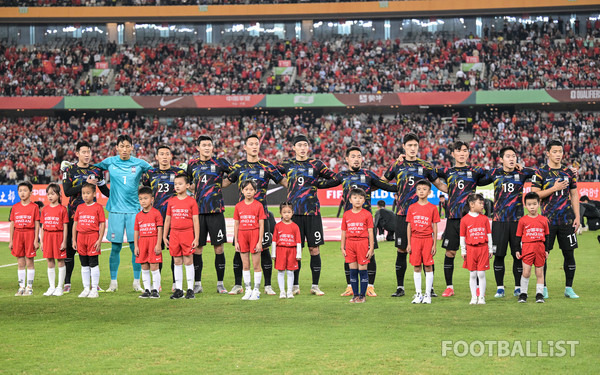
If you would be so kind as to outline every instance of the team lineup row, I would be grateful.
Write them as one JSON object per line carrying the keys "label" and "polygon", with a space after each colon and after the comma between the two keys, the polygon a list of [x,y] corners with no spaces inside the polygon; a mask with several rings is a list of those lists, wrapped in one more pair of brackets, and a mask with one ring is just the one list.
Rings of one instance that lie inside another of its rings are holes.
{"label": "team lineup row", "polygon": [[[167,219],[168,202],[176,193],[175,186],[176,176],[183,175],[189,178],[196,202],[198,229],[193,240],[183,244],[194,251],[185,260],[188,282],[192,274],[194,288],[188,288],[188,296],[201,291],[202,251],[209,235],[216,254],[217,287],[218,293],[228,293],[222,284],[226,265],[222,246],[226,241],[223,198],[220,190],[232,183],[239,183],[241,201],[245,200],[240,184],[251,179],[256,185],[256,201],[264,206],[265,216],[261,248],[269,248],[275,221],[266,209],[267,186],[271,180],[288,188],[288,200],[291,204],[292,220],[298,227],[301,247],[308,243],[312,276],[311,294],[324,295],[319,286],[321,263],[319,248],[324,242],[317,190],[343,184],[345,212],[354,210],[349,193],[354,188],[361,188],[369,196],[373,187],[396,191],[399,207],[395,234],[398,251],[396,262],[397,289],[393,296],[404,296],[404,277],[407,267],[407,252],[410,248],[407,212],[418,200],[417,181],[428,180],[448,195],[448,218],[441,246],[446,249],[444,271],[447,287],[442,296],[453,296],[452,277],[456,252],[460,247],[460,221],[468,204],[467,199],[478,185],[494,184],[495,200],[490,246],[495,253],[494,270],[498,288],[496,297],[504,296],[504,260],[509,243],[514,260],[515,294],[520,294],[522,265],[518,258],[521,242],[516,232],[519,219],[523,216],[523,188],[526,180],[532,180],[532,189],[542,198],[542,215],[548,218],[549,230],[546,247],[550,252],[557,237],[565,260],[566,297],[577,298],[572,288],[575,266],[573,251],[577,246],[575,231],[579,225],[579,207],[575,172],[562,166],[563,147],[560,141],[550,141],[547,146],[548,164],[535,169],[518,167],[516,152],[510,147],[504,148],[500,154],[501,167],[488,170],[468,165],[469,153],[467,144],[458,141],[450,147],[455,163],[453,167],[435,169],[428,163],[417,158],[419,143],[417,135],[409,134],[403,138],[404,155],[395,162],[381,178],[362,167],[362,154],[359,148],[348,149],[346,156],[348,170],[335,174],[319,160],[310,158],[310,141],[304,136],[297,136],[292,140],[295,157],[276,166],[259,158],[261,140],[256,136],[249,136],[244,145],[247,158],[232,165],[225,159],[213,157],[213,142],[209,136],[200,136],[197,142],[199,157],[191,160],[185,170],[171,166],[171,152],[167,146],[157,149],[158,168],[153,168],[146,162],[131,156],[133,142],[128,135],[119,136],[117,143],[118,156],[108,158],[94,166],[90,165],[91,151],[88,143],[79,142],[76,154],[79,160],[63,172],[63,189],[70,198],[68,208],[69,223],[73,222],[78,206],[83,203],[82,186],[86,183],[97,185],[104,194],[109,196],[107,207],[110,218],[107,237],[113,243],[110,258],[111,283],[107,291],[117,291],[117,276],[124,231],[130,243],[134,268],[134,288],[147,294],[149,270],[135,262],[135,227],[140,205],[137,192],[140,182],[152,189],[155,208]],[[249,269],[241,251],[236,251],[233,262],[235,285],[229,293],[236,294],[249,290]],[[64,288],[69,290],[77,237],[71,225],[66,227],[64,249],[66,254]],[[268,251],[260,251],[260,262],[265,280],[265,292],[275,294],[271,287],[272,258]],[[19,256],[19,277],[21,294],[30,292],[30,274],[25,288],[25,266],[33,272],[33,261],[27,256]],[[367,266],[368,287],[364,294],[374,296],[375,259],[372,255]],[[180,292],[182,263],[176,259],[172,266],[176,287]],[[293,271],[292,295],[299,292],[298,275],[301,265],[298,260],[298,269]],[[349,287],[344,294],[351,295],[350,280],[356,279],[350,262],[346,262]],[[97,268],[97,260],[82,259],[82,268]],[[103,171],[108,171],[111,183],[110,194],[106,186]],[[261,274],[254,257],[255,281]],[[91,295],[97,295],[93,284],[95,271],[90,271],[92,279]],[[370,212],[370,199],[364,199],[363,207]],[[13,245],[13,223],[11,218],[11,250]],[[140,274],[144,281],[144,290],[140,285]],[[61,280],[59,261],[59,285]],[[436,295],[427,289],[430,296]]]}

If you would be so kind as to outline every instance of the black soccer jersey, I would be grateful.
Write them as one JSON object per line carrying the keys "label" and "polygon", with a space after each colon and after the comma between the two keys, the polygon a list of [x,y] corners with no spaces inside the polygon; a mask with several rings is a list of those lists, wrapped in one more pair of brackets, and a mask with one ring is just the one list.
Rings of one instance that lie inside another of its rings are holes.
{"label": "black soccer jersey", "polygon": [[81,188],[89,176],[95,176],[101,186],[100,189],[103,194],[108,195],[108,189],[104,183],[104,176],[102,170],[98,167],[91,165],[87,167],[80,167],[76,164],[72,164],[68,169],[63,172],[63,181],[62,179],[63,190],[66,196],[69,197],[68,208],[69,219],[72,220],[78,205],[82,204],[83,200],[81,194]]}
{"label": "black soccer jersey", "polygon": [[547,164],[542,167],[537,169],[535,174],[532,178],[532,186],[544,190],[551,188],[556,183],[564,180],[570,182],[567,188],[556,192],[541,200],[542,215],[546,217],[551,225],[560,225],[571,224],[575,218],[573,209],[570,198],[570,189],[577,189],[577,182],[575,173],[571,169],[564,167],[557,169],[552,169]]}
{"label": "black soccer jersey", "polygon": [[251,179],[255,181],[257,185],[257,192],[254,198],[262,204],[266,212],[268,211],[267,202],[267,191],[270,179],[271,180],[278,184],[283,178],[282,174],[277,169],[274,165],[267,161],[249,162],[246,159],[233,164],[231,171],[228,175],[227,178],[233,183],[237,182],[240,196],[240,201],[245,200],[240,187],[242,182],[248,179]]}
{"label": "black soccer jersey", "polygon": [[463,167],[456,167],[436,169],[436,174],[448,184],[448,218],[454,219],[458,219],[462,218],[464,209],[467,204],[467,199],[470,194],[476,191],[476,186],[483,184],[486,175],[486,171],[480,167],[467,166]]}
{"label": "black soccer jersey", "polygon": [[188,165],[187,173],[195,189],[195,198],[198,204],[199,214],[220,213],[224,211],[224,203],[222,193],[222,184],[223,176],[231,171],[231,164],[225,158],[212,158],[206,161],[202,161],[199,157],[191,160]]}
{"label": "black soccer jersey", "polygon": [[534,169],[526,168],[519,170],[515,170],[511,172],[507,172],[502,168],[496,168],[488,172],[485,179],[481,181],[482,186],[493,182],[494,191],[493,221],[504,222],[518,221],[524,215],[523,202],[523,190],[526,180],[530,179],[535,173]]}
{"label": "black soccer jersey", "polygon": [[153,206],[160,212],[164,219],[166,215],[167,207],[167,201],[172,197],[176,195],[174,188],[174,180],[177,175],[183,175],[187,172],[180,168],[173,166],[166,170],[162,170],[159,168],[153,168],[147,171],[142,175],[141,184],[152,188],[154,196],[154,202]]}
{"label": "black soccer jersey", "polygon": [[385,172],[384,177],[390,181],[396,180],[398,196],[398,207],[397,214],[403,216],[407,215],[408,208],[413,204],[417,202],[418,198],[416,194],[416,183],[422,179],[426,179],[431,182],[436,181],[438,177],[435,170],[431,164],[421,159],[417,159],[413,161],[404,160],[401,164],[397,161]]}

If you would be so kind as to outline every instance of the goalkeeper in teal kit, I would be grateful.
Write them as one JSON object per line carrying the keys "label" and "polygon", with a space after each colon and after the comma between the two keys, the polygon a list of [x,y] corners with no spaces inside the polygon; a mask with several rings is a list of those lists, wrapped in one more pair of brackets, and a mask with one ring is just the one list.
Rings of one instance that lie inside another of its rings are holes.
{"label": "goalkeeper in teal kit", "polygon": [[133,149],[132,138],[128,135],[120,135],[117,139],[117,156],[110,157],[94,165],[109,172],[111,189],[111,193],[106,208],[109,212],[107,238],[112,244],[112,249],[109,260],[111,283],[106,292],[114,292],[118,289],[117,277],[120,260],[120,254],[124,238],[124,232],[126,232],[126,238],[129,243],[132,254],[132,263],[134,275],[133,289],[137,291],[143,291],[140,284],[141,265],[135,262],[134,247],[134,232],[135,216],[141,210],[138,198],[138,190],[141,178],[144,172],[151,169],[151,165],[145,161],[131,156]]}

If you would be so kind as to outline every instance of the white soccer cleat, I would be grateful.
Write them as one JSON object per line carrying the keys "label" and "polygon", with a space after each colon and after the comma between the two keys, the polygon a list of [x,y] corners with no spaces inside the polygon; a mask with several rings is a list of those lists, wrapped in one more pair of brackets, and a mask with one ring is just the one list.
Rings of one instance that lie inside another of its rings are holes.
{"label": "white soccer cleat", "polygon": [[300,294],[300,290],[299,285],[293,285],[292,291],[293,295],[298,295]]}
{"label": "white soccer cleat", "polygon": [[17,296],[23,296],[25,289],[24,287],[19,287],[19,288],[16,294],[14,295]]}
{"label": "white soccer cleat", "polygon": [[287,295],[287,299],[293,299],[294,297],[294,296],[293,292],[289,291],[285,294]]}
{"label": "white soccer cleat", "polygon": [[431,296],[429,295],[425,295],[422,301],[422,304],[431,304]]}
{"label": "white soccer cleat", "polygon": [[230,291],[227,293],[231,295],[242,294],[244,291],[243,287],[239,285],[234,285]]}
{"label": "white soccer cleat", "polygon": [[23,296],[29,296],[33,295],[33,290],[31,286],[27,286],[24,291]]}
{"label": "white soccer cleat", "polygon": [[254,289],[253,288],[251,295],[248,300],[259,300],[260,298],[260,292],[258,288]]}
{"label": "white soccer cleat", "polygon": [[320,289],[318,286],[312,286],[310,290],[310,293],[314,295],[321,296],[325,295],[326,294],[322,291]]}
{"label": "white soccer cleat", "polygon": [[90,289],[88,288],[84,289],[79,295],[78,298],[87,298],[90,293]]}
{"label": "white soccer cleat", "polygon": [[279,298],[282,299],[286,299],[287,297],[287,293],[285,291],[281,291],[280,294]]}
{"label": "white soccer cleat", "polygon": [[423,302],[423,295],[421,293],[417,293],[414,297],[414,298],[411,303],[414,304],[419,304]]}
{"label": "white soccer cleat", "polygon": [[264,287],[264,290],[267,295],[276,295],[276,292],[271,288],[273,287],[269,285]]}
{"label": "white soccer cleat", "polygon": [[243,297],[242,296],[242,300],[249,300],[252,294],[252,290],[249,288],[247,288]]}
{"label": "white soccer cleat", "polygon": [[87,296],[87,298],[98,298],[99,296],[99,294],[97,288],[95,288],[91,290]]}
{"label": "white soccer cleat", "polygon": [[473,305],[477,304],[478,300],[478,298],[476,297],[472,297],[470,303],[472,305]]}
{"label": "white soccer cleat", "polygon": [[53,294],[53,296],[63,296],[64,293],[62,288],[56,288]]}
{"label": "white soccer cleat", "polygon": [[134,279],[132,286],[134,291],[137,292],[144,292],[144,290],[141,286],[140,284],[140,280],[138,279]]}
{"label": "white soccer cleat", "polygon": [[111,280],[109,287],[106,290],[107,294],[109,292],[116,292],[118,289],[118,284],[117,280]]}
{"label": "white soccer cleat", "polygon": [[485,297],[483,296],[479,296],[477,302],[477,304],[486,304]]}
{"label": "white soccer cleat", "polygon": [[57,288],[50,288],[44,293],[42,294],[45,296],[52,296],[54,293],[56,289]]}
{"label": "white soccer cleat", "polygon": [[194,290],[193,288],[194,294],[198,294],[203,292],[203,289],[202,285],[194,285]]}

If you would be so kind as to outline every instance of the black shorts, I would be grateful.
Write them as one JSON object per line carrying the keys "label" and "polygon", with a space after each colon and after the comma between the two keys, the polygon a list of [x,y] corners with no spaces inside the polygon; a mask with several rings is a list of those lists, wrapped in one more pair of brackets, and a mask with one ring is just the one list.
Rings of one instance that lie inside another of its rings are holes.
{"label": "black shorts", "polygon": [[209,235],[211,239],[211,244],[215,246],[223,244],[227,242],[226,225],[223,213],[215,213],[211,214],[200,214],[199,217],[200,230],[199,247],[204,247],[207,243],[207,235]]}
{"label": "black shorts", "polygon": [[506,256],[509,244],[510,244],[511,254],[516,257],[516,252],[521,252],[521,242],[516,235],[517,232],[518,222],[513,221],[509,222],[505,222],[493,221],[491,229],[492,233],[492,241],[496,256]]}
{"label": "black shorts", "polygon": [[558,239],[559,248],[564,251],[572,251],[578,247],[577,236],[574,230],[574,228],[571,224],[553,225],[549,224],[549,234],[547,238],[546,245],[546,251],[548,252],[553,249],[555,239]]}
{"label": "black shorts", "polygon": [[273,235],[272,234],[274,227],[275,221],[274,216],[269,210],[268,212],[268,216],[266,220],[264,220],[264,232],[262,244],[263,249],[267,249],[271,247]]}
{"label": "black shorts", "polygon": [[397,215],[396,218],[395,242],[396,247],[403,250],[407,248],[408,243],[407,228],[406,215]]}
{"label": "black shorts", "polygon": [[300,234],[302,241],[302,247],[304,247],[305,241],[308,243],[308,247],[315,247],[320,246],[324,244],[324,238],[322,220],[320,215],[293,215],[292,221],[297,224],[300,230]]}
{"label": "black shorts", "polygon": [[460,244],[460,225],[461,219],[447,219],[446,223],[446,227],[442,237],[442,247],[447,250],[455,251],[459,250]]}

